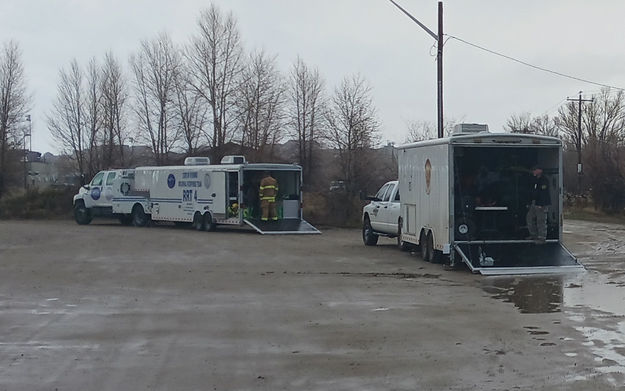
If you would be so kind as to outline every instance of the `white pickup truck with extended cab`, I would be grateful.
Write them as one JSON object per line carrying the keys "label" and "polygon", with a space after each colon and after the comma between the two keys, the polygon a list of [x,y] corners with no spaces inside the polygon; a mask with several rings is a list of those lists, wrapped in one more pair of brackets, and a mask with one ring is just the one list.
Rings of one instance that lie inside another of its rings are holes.
{"label": "white pickup truck with extended cab", "polygon": [[376,245],[379,236],[394,237],[399,237],[400,219],[400,200],[399,185],[398,181],[389,181],[382,186],[378,191],[375,196],[367,196],[366,199],[372,201],[363,208],[362,222],[363,222],[362,234],[364,243],[369,246]]}

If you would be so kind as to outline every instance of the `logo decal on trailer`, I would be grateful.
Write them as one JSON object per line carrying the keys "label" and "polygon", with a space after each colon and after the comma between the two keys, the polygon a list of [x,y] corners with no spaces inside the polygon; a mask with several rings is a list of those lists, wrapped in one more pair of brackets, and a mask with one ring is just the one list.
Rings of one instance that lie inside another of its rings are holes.
{"label": "logo decal on trailer", "polygon": [[100,188],[98,187],[93,187],[91,191],[91,197],[93,200],[97,200],[100,198],[101,192]]}
{"label": "logo decal on trailer", "polygon": [[427,195],[429,195],[431,191],[431,178],[432,166],[429,159],[427,159],[425,165],[425,176],[426,186],[425,191]]}
{"label": "logo decal on trailer", "polygon": [[175,177],[173,174],[169,174],[168,178],[167,179],[167,184],[170,189],[174,187],[176,182]]}

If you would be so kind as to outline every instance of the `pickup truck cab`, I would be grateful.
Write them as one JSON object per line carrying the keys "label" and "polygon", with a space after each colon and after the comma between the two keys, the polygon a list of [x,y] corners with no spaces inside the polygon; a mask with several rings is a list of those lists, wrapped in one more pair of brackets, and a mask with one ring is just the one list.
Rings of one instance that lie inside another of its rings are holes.
{"label": "pickup truck cab", "polygon": [[363,208],[362,221],[362,235],[364,244],[370,246],[376,245],[379,236],[394,237],[398,237],[398,245],[403,248],[405,246],[401,240],[400,202],[399,185],[397,181],[389,181],[382,186],[375,195],[366,197],[370,202]]}
{"label": "pickup truck cab", "polygon": [[115,197],[126,197],[134,186],[134,170],[130,169],[118,169],[116,170],[107,170],[98,172],[93,178],[90,183],[85,185],[80,188],[78,194],[74,195],[73,200],[74,216],[77,223],[82,225],[90,223],[94,217],[118,217],[123,224],[129,224],[131,221],[128,216],[119,214],[114,214],[112,208],[112,202]]}

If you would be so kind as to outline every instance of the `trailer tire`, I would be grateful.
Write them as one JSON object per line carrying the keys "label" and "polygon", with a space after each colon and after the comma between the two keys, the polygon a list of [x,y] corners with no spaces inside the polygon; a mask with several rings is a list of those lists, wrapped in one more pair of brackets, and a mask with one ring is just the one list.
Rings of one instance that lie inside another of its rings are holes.
{"label": "trailer tire", "polygon": [[91,213],[82,200],[78,200],[74,206],[74,216],[77,224],[81,225],[85,225],[89,224],[92,220]]}
{"label": "trailer tire", "polygon": [[205,228],[206,231],[211,232],[215,230],[216,226],[210,212],[206,212],[203,217],[204,224]]}
{"label": "trailer tire", "polygon": [[199,211],[194,214],[192,225],[193,228],[198,231],[202,231],[206,229],[204,218]]}
{"label": "trailer tire", "polygon": [[419,242],[419,246],[421,251],[421,256],[424,261],[429,262],[430,256],[430,250],[428,245],[428,241],[427,239],[429,235],[427,234],[425,230],[422,230],[420,236]]}
{"label": "trailer tire", "polygon": [[371,226],[370,219],[367,217],[365,217],[363,224],[362,232],[362,236],[364,244],[368,246],[374,246],[377,244],[378,240],[378,235],[374,233],[374,232]]}
{"label": "trailer tire", "polygon": [[426,241],[428,256],[427,261],[431,263],[440,263],[442,258],[442,252],[434,248],[434,242],[433,238],[432,231],[429,231],[427,235]]}
{"label": "trailer tire", "polygon": [[406,242],[401,239],[402,235],[402,229],[403,221],[399,218],[398,225],[398,233],[397,240],[398,248],[402,251],[408,251],[410,247],[409,243]]}
{"label": "trailer tire", "polygon": [[143,208],[143,206],[139,204],[137,204],[133,207],[131,215],[132,221],[132,225],[136,227],[144,227],[148,225],[149,219]]}

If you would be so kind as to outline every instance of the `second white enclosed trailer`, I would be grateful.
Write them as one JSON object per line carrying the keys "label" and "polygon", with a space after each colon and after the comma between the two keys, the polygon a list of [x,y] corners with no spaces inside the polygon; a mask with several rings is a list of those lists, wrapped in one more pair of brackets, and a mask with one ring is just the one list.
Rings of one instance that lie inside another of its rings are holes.
{"label": "second white enclosed trailer", "polygon": [[[446,257],[452,265],[464,261],[472,271],[484,274],[545,273],[557,270],[582,268],[562,244],[562,145],[559,139],[544,136],[481,132],[470,134],[458,134],[445,138],[408,144],[399,147],[399,177],[401,200],[401,210],[399,222],[400,241],[420,246],[423,257],[431,262]],[[551,205],[548,209],[548,230],[546,243],[540,243],[528,239],[526,219],[532,182],[531,168],[539,165],[549,183]]]}
{"label": "second white enclosed trailer", "polygon": [[[150,220],[183,223],[191,223],[198,229],[210,230],[217,225],[229,225],[233,226],[248,225],[263,234],[306,233],[318,233],[320,232],[304,220],[302,214],[302,171],[300,166],[292,164],[246,163],[243,157],[232,157],[228,156],[219,165],[199,164],[194,160],[189,160],[184,166],[169,166],[139,167],[135,169],[135,184],[132,194],[118,202],[118,207],[124,209],[124,213],[140,216],[144,215]],[[258,194],[260,182],[265,173],[271,174],[278,182],[279,187],[276,205],[279,219],[275,221],[262,221]]]}

